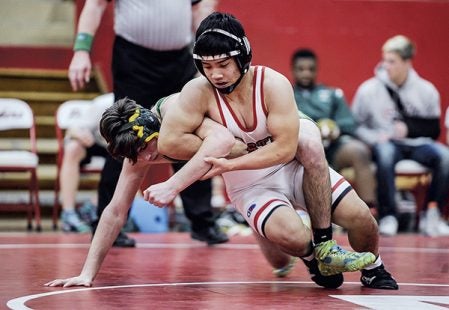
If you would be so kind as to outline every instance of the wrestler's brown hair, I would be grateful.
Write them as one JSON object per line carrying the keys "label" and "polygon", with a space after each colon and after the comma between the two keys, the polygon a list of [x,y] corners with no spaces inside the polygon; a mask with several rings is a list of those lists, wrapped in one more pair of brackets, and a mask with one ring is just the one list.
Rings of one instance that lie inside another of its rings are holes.
{"label": "wrestler's brown hair", "polygon": [[[140,150],[146,143],[145,138],[149,136],[152,132],[158,132],[160,127],[159,119],[150,111],[128,98],[123,98],[115,102],[112,106],[105,110],[100,121],[100,131],[107,143],[107,150],[114,158],[119,159],[128,158],[135,165]],[[144,138],[136,128],[136,124],[141,126],[144,133]]]}

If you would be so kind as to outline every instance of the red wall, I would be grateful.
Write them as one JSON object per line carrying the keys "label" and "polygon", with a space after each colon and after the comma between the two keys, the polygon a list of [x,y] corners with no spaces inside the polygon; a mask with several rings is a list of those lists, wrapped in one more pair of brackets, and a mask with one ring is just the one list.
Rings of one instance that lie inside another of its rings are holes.
{"label": "red wall", "polygon": [[417,43],[417,55],[414,65],[419,74],[433,82],[441,93],[443,106],[447,107],[449,103],[449,1],[423,1],[339,0],[267,0],[263,1],[253,0],[228,0],[220,2],[220,10],[231,13],[241,20],[245,27],[253,48],[254,56],[254,64],[264,64],[282,72],[290,78],[290,56],[296,48],[308,46],[314,49],[320,58],[320,80],[331,85],[339,86],[345,91],[347,98],[351,100],[359,84],[373,75],[373,69],[380,58],[380,49],[385,40],[396,34],[405,34]]}
{"label": "red wall", "polygon": [[[374,67],[380,58],[380,48],[386,39],[396,34],[405,34],[417,43],[417,56],[414,62],[415,67],[419,74],[433,82],[441,93],[443,110],[449,105],[449,0],[400,0],[394,1],[384,0],[220,0],[219,10],[231,13],[241,20],[245,27],[254,51],[253,63],[267,65],[291,77],[289,65],[291,53],[298,47],[310,47],[316,50],[320,58],[320,80],[328,84],[341,87],[350,102],[358,85],[363,81],[372,76]],[[45,50],[39,50],[38,57],[6,47],[0,47],[0,67],[25,66],[67,68],[71,55],[70,50],[47,49],[48,53],[46,58]],[[113,9],[110,5],[95,40],[93,55],[94,63],[100,64],[110,82],[110,56],[113,37],[112,24]],[[77,0],[78,13],[85,0]]]}

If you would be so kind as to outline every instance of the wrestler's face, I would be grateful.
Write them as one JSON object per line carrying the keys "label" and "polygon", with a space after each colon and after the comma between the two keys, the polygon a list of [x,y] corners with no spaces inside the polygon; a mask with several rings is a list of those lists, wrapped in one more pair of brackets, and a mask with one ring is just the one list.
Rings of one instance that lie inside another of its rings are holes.
{"label": "wrestler's face", "polygon": [[144,161],[146,162],[155,160],[158,156],[159,154],[157,148],[157,138],[153,138],[142,147],[139,151],[138,157],[137,160],[140,161]]}
{"label": "wrestler's face", "polygon": [[208,80],[212,83],[214,87],[219,88],[224,88],[233,85],[239,78],[241,74],[236,62],[234,58],[230,57],[227,57],[214,60],[203,60],[202,62],[204,73]]}

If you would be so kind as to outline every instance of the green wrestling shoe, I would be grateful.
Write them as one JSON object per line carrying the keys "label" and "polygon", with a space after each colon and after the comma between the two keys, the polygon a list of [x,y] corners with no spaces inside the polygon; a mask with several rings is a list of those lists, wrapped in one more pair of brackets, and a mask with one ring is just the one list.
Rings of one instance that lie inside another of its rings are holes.
{"label": "green wrestling shoe", "polygon": [[292,271],[294,266],[295,266],[296,262],[299,259],[296,257],[292,256],[290,259],[289,263],[285,266],[281,268],[275,269],[273,269],[273,274],[277,277],[281,278],[285,277]]}
{"label": "green wrestling shoe", "polygon": [[327,276],[338,274],[344,272],[351,272],[360,270],[364,268],[375,261],[375,255],[369,252],[360,252],[362,253],[347,251],[336,244],[336,240],[328,240],[328,241],[317,244],[314,249],[316,257],[318,261],[318,267],[322,275]]}

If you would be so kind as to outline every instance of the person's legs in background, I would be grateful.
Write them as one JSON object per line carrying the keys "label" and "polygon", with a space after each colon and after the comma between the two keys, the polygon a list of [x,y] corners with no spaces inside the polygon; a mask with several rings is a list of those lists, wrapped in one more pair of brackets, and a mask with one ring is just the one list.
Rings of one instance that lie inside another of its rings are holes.
{"label": "person's legs in background", "polygon": [[379,232],[383,235],[391,236],[397,234],[398,229],[398,225],[395,196],[396,192],[395,177],[395,165],[402,157],[399,147],[390,142],[376,144],[373,148],[373,158],[376,165],[377,194],[379,217]]}
{"label": "person's legs in background", "polygon": [[348,137],[348,139],[338,144],[330,161],[335,170],[339,171],[342,169],[350,167],[354,169],[354,182],[353,180],[354,187],[360,197],[369,207],[373,215],[377,213],[377,204],[375,191],[376,187],[376,183],[374,170],[372,166],[371,152],[368,146],[358,140]]}
{"label": "person's legs in background", "polygon": [[448,195],[447,189],[449,188],[449,149],[444,145],[437,143],[430,143],[411,148],[410,158],[431,169],[432,178],[427,195],[426,203],[422,207],[422,211],[420,222],[420,229],[422,233],[431,236],[449,236],[449,227],[443,219],[441,215],[442,214],[447,201]]}
{"label": "person's legs in background", "polygon": [[76,194],[79,186],[80,172],[79,173],[80,164],[87,154],[86,148],[76,139],[68,139],[64,147],[64,155],[61,167],[59,183],[60,183],[60,198],[62,206],[61,218],[62,230],[67,232],[72,231],[81,233],[90,232],[91,230],[88,224],[81,220],[75,209],[76,205]]}

